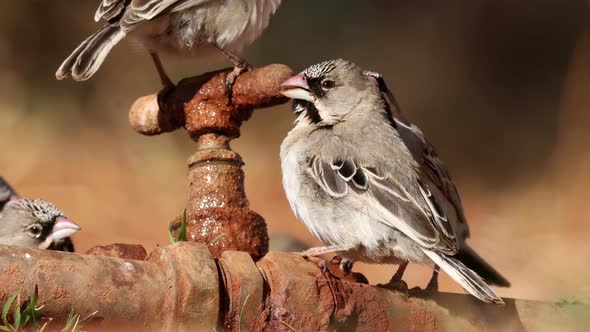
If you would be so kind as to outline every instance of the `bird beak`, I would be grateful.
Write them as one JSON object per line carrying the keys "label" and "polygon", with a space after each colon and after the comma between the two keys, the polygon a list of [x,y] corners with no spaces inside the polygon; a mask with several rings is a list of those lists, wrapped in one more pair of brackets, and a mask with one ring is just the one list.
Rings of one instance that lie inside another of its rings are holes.
{"label": "bird beak", "polygon": [[12,194],[9,199],[9,202],[17,201],[21,199],[21,197],[17,194]]}
{"label": "bird beak", "polygon": [[310,90],[304,75],[300,74],[288,79],[281,84],[281,93],[285,96],[292,99],[298,99],[312,102],[312,94]]}
{"label": "bird beak", "polygon": [[65,217],[57,217],[51,233],[49,236],[53,242],[66,238],[72,235],[76,232],[81,229],[78,225],[73,222]]}

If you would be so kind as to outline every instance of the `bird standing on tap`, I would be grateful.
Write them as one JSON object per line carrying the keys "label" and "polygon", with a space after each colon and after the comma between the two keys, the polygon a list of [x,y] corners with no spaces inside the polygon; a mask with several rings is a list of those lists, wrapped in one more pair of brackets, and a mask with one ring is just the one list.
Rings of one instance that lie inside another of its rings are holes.
{"label": "bird standing on tap", "polygon": [[165,89],[173,87],[172,81],[166,73],[160,60],[160,54],[185,57],[201,58],[211,54],[224,54],[232,63],[235,69],[226,77],[226,87],[231,101],[231,89],[236,78],[242,73],[252,68],[250,65],[236,54],[259,37],[269,24],[270,17],[279,7],[281,0],[103,0],[95,14],[95,21],[105,20],[106,24],[99,30],[82,42],[61,65],[56,73],[57,80],[72,78],[78,81],[87,80],[97,71],[113,47],[128,36],[146,48],[152,58]]}
{"label": "bird standing on tap", "polygon": [[304,253],[311,256],[332,252],[338,253],[345,262],[354,261],[401,264],[388,286],[398,286],[408,262],[436,264],[433,278],[429,284],[436,287],[439,267],[471,294],[484,302],[504,303],[488,285],[510,286],[508,282],[465,243],[469,233],[458,192],[436,151],[418,128],[405,119],[381,75],[363,70],[350,61],[339,59],[314,65],[282,84],[282,94],[293,99],[294,110],[297,116],[295,125],[281,145],[281,160],[284,187],[292,209],[316,237],[329,246],[310,249]]}

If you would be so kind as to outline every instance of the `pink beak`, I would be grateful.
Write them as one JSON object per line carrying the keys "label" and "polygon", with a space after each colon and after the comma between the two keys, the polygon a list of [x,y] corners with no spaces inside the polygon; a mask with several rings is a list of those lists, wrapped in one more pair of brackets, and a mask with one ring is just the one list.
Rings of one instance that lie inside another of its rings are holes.
{"label": "pink beak", "polygon": [[65,217],[57,217],[50,236],[53,241],[61,240],[72,235],[76,232],[81,229],[79,226],[67,218]]}
{"label": "pink beak", "polygon": [[281,84],[281,93],[286,96],[292,99],[300,99],[310,101],[312,101],[312,95],[308,84],[306,79],[303,74],[299,74],[288,79]]}
{"label": "pink beak", "polygon": [[9,202],[17,201],[21,199],[21,197],[17,194],[12,194],[9,199]]}

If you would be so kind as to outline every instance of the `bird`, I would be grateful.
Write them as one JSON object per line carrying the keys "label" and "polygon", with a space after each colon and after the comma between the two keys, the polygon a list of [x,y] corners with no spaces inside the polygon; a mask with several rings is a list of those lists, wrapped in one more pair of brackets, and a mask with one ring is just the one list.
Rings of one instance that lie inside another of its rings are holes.
{"label": "bird", "polygon": [[5,205],[10,201],[16,200],[20,199],[20,197],[16,192],[10,185],[3,177],[0,177],[0,213],[1,213]]}
{"label": "bird", "polygon": [[434,264],[434,280],[439,267],[468,292],[484,302],[502,304],[502,300],[485,281],[507,287],[508,281],[480,257],[465,241],[469,233],[458,192],[442,162],[433,147],[418,128],[406,120],[381,76],[377,73],[363,70],[350,60],[336,59],[313,65],[281,84],[282,94],[294,100],[293,109],[296,114],[295,125],[281,144],[280,154],[284,189],[293,212],[325,246],[308,249],[304,253],[311,256],[334,252],[348,262],[400,264],[390,283],[399,282],[408,263]]}
{"label": "bird", "polygon": [[22,199],[10,201],[5,205],[3,210],[0,214],[0,245],[6,245],[40,249],[44,249],[74,252],[72,241],[69,237],[79,230],[79,226],[65,216],[65,214],[52,203],[38,199],[34,199],[22,198]]}
{"label": "bird", "polygon": [[281,4],[281,0],[102,0],[94,16],[95,22],[106,21],[103,27],[83,41],[65,60],[56,72],[56,78],[60,80],[70,78],[79,81],[87,80],[97,71],[113,47],[128,36],[146,48],[152,58],[165,90],[175,85],[166,73],[160,59],[160,54],[184,57],[203,57],[216,53],[225,55],[233,64],[235,69],[226,76],[226,86],[229,95],[236,78],[242,73],[252,68],[246,61],[236,54],[257,39],[267,27],[271,17]]}

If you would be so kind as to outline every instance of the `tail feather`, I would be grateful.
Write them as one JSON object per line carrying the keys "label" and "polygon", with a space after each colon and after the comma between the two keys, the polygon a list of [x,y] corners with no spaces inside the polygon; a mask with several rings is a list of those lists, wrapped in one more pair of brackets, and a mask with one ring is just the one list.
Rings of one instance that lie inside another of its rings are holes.
{"label": "tail feather", "polygon": [[477,272],[477,274],[483,278],[488,284],[492,285],[496,285],[502,287],[510,287],[510,282],[505,278],[471,248],[469,246],[465,246],[453,257],[460,261],[464,264],[469,268]]}
{"label": "tail feather", "polygon": [[56,72],[56,78],[60,80],[66,79],[72,77],[74,80],[81,81],[89,79],[100,67],[112,48],[120,41],[124,38],[126,34],[119,25],[107,25],[89,37],[80,44],[62,64]]}
{"label": "tail feather", "polygon": [[431,251],[432,250],[423,249],[424,253],[437,265],[449,275],[454,280],[458,283],[468,292],[482,301],[489,303],[504,304],[503,300],[498,296],[494,292],[478,274],[453,257]]}

